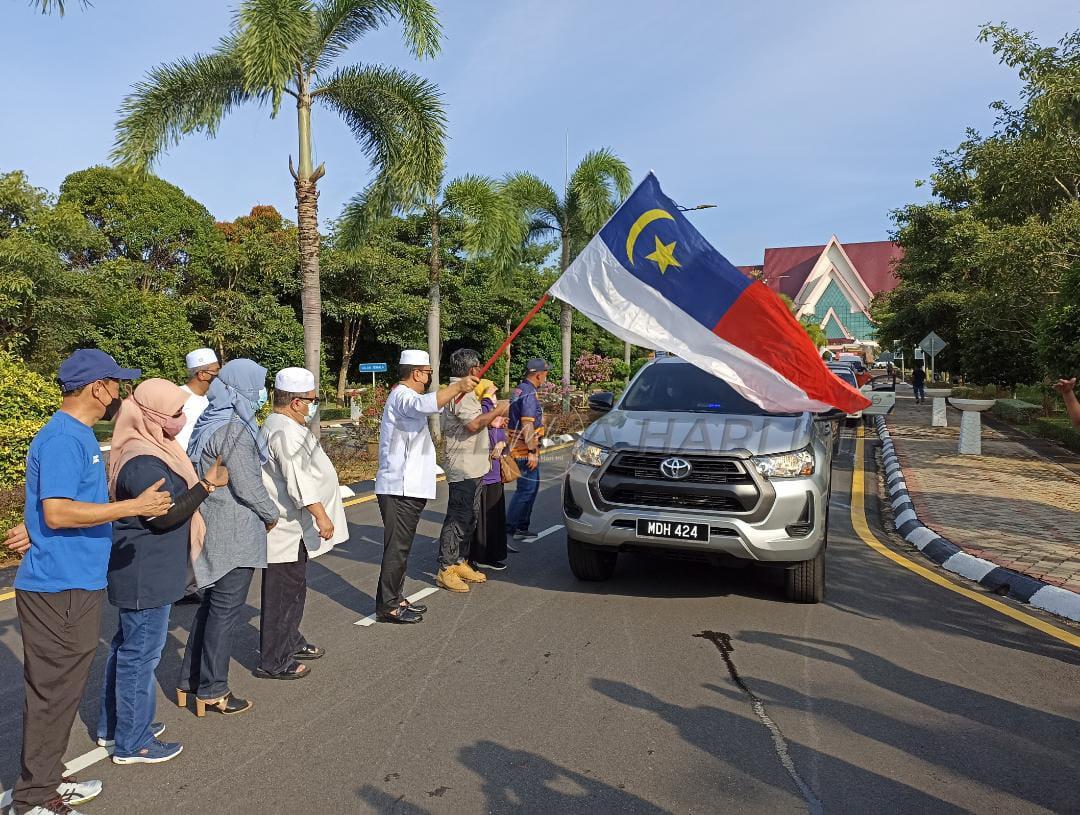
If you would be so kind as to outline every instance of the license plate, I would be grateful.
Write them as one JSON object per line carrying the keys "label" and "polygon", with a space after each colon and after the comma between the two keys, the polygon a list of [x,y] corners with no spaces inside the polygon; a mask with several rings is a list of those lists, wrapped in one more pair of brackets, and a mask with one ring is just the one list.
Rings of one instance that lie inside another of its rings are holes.
{"label": "license plate", "polygon": [[677,540],[685,540],[701,542],[708,542],[710,538],[709,524],[703,523],[685,523],[669,521],[638,519],[637,524],[637,537]]}

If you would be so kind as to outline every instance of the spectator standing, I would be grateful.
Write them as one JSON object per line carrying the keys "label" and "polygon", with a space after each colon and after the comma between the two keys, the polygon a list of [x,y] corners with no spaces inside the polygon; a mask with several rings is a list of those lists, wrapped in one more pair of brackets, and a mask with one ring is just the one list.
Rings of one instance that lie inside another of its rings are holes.
{"label": "spectator standing", "polygon": [[[468,583],[484,583],[487,577],[469,564],[469,549],[475,531],[483,497],[482,482],[491,470],[490,445],[487,429],[493,420],[506,414],[508,404],[503,404],[484,414],[475,386],[449,401],[443,410],[442,431],[444,441],[446,478],[449,488],[447,509],[440,537],[438,568],[436,584],[449,591],[464,593],[469,591]],[[482,368],[479,355],[474,349],[462,348],[450,355],[451,388],[466,377],[475,378]]]}
{"label": "spectator standing", "polygon": [[272,411],[261,430],[269,454],[263,468],[263,482],[278,511],[278,521],[267,537],[267,565],[262,578],[260,630],[260,663],[255,675],[263,678],[290,679],[305,677],[310,671],[297,660],[317,660],[326,650],[308,642],[299,631],[306,600],[308,559],[320,556],[350,538],[336,469],[308,426],[319,412],[313,373],[303,368],[289,367],[276,373]]}
{"label": "spectator standing", "polygon": [[78,349],[59,366],[58,379],[62,395],[61,407],[32,440],[27,459],[25,521],[30,544],[19,566],[14,585],[22,639],[25,691],[20,775],[12,794],[12,811],[19,815],[44,815],[71,812],[70,808],[94,798],[102,790],[100,781],[79,782],[62,776],[62,761],[98,643],[101,610],[112,543],[112,522],[132,516],[154,517],[168,513],[173,499],[158,480],[132,499],[110,503],[104,461],[92,428],[98,421],[114,418],[121,404],[121,383],[140,377],[140,370],[121,368],[111,356],[97,349]]}
{"label": "spectator standing", "polygon": [[229,487],[214,492],[205,501],[201,510],[207,529],[204,546],[193,565],[195,580],[203,595],[187,642],[177,688],[177,703],[185,707],[188,694],[194,693],[198,717],[209,707],[229,716],[250,710],[252,703],[231,694],[228,681],[232,636],[256,569],[266,568],[267,533],[278,521],[278,508],[268,494],[262,479],[262,467],[268,456],[265,440],[261,437],[255,414],[267,402],[266,369],[248,359],[236,359],[225,364],[208,392],[210,404],[200,418],[190,440],[188,452],[203,478],[219,459],[229,469]]}
{"label": "spectator standing", "polygon": [[176,437],[178,444],[186,451],[191,436],[198,419],[209,404],[207,393],[212,382],[220,374],[221,366],[215,352],[209,348],[199,348],[187,354],[185,360],[189,378],[180,388],[188,395],[183,408],[187,421]]}
{"label": "spectator standing", "polygon": [[511,449],[521,471],[517,486],[508,508],[506,525],[507,531],[516,540],[521,541],[536,537],[529,529],[533,507],[539,488],[539,451],[544,432],[543,408],[539,398],[538,388],[546,382],[550,368],[546,361],[534,357],[527,362],[525,378],[514,391],[509,410],[509,433]]}
{"label": "spectator standing", "polygon": [[375,481],[375,490],[384,527],[384,549],[376,597],[376,619],[382,622],[404,624],[420,623],[427,607],[408,603],[403,596],[407,562],[420,516],[426,502],[436,496],[436,460],[435,449],[428,427],[428,417],[438,414],[444,406],[456,397],[474,389],[478,383],[474,377],[466,377],[436,392],[428,392],[433,376],[429,353],[418,350],[404,350],[399,359],[398,384],[390,391],[381,417],[379,443],[379,465]]}
{"label": "spectator standing", "polygon": [[172,496],[172,509],[154,518],[131,516],[115,521],[108,575],[108,600],[119,610],[117,631],[111,641],[102,689],[97,738],[99,746],[114,746],[114,764],[161,763],[179,755],[183,745],[158,741],[165,725],[154,723],[157,693],[155,670],[166,642],[171,606],[184,595],[190,572],[191,555],[201,552],[206,529],[198,508],[210,493],[228,482],[228,472],[216,463],[200,481],[190,460],[175,439],[186,419],[183,409],[187,396],[180,387],[161,378],[143,381],[121,405],[112,439],[109,464],[110,492],[114,500],[129,500],[157,482]]}
{"label": "spectator standing", "polygon": [[[500,458],[506,450],[507,443],[506,416],[499,416],[488,425],[490,452],[490,467],[482,482],[482,494],[476,528],[470,551],[470,556],[474,566],[478,568],[500,571],[506,568],[505,560],[507,556],[505,496]],[[497,408],[496,386],[488,380],[482,380],[475,392],[481,403],[483,413],[490,413]]]}
{"label": "spectator standing", "polygon": [[916,365],[912,373],[912,382],[914,395],[916,404],[921,404],[925,402],[925,389],[926,373],[925,368],[921,365]]}

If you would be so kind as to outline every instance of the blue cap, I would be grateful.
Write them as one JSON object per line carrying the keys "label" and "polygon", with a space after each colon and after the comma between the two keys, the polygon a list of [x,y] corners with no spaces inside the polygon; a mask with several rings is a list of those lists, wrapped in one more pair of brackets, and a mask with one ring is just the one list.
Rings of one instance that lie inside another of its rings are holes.
{"label": "blue cap", "polygon": [[551,370],[550,365],[545,360],[538,358],[532,358],[527,361],[526,366],[526,374],[549,371]]}
{"label": "blue cap", "polygon": [[132,380],[141,377],[141,370],[121,368],[112,356],[98,349],[78,349],[61,363],[57,378],[62,392],[70,392],[93,382],[105,379]]}

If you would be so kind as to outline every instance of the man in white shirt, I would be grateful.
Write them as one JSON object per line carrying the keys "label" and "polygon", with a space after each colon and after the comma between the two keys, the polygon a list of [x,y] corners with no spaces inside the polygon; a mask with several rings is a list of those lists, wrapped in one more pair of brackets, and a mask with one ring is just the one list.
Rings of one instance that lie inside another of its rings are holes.
{"label": "man in white shirt", "polygon": [[260,430],[267,443],[268,455],[263,468],[263,483],[278,509],[278,523],[267,533],[267,563],[262,582],[260,630],[260,665],[254,673],[261,678],[290,679],[304,677],[311,671],[297,660],[319,659],[326,650],[307,642],[299,630],[306,599],[307,560],[324,554],[336,544],[348,540],[349,534],[336,469],[307,425],[317,414],[318,404],[313,373],[305,369],[291,366],[276,373],[272,411]]}
{"label": "man in white shirt", "polygon": [[408,557],[421,513],[426,502],[436,496],[436,460],[435,449],[428,427],[428,417],[437,414],[453,399],[474,390],[479,382],[475,377],[468,376],[437,392],[427,393],[433,374],[428,352],[416,350],[404,350],[399,360],[399,382],[390,392],[381,418],[379,446],[379,466],[375,481],[375,489],[384,527],[384,550],[376,598],[376,619],[381,622],[398,623],[419,623],[425,607],[407,604],[403,597],[404,581]]}
{"label": "man in white shirt", "polygon": [[183,411],[186,418],[185,424],[175,438],[182,448],[186,450],[196,421],[210,403],[206,395],[213,380],[218,376],[221,366],[215,352],[208,348],[199,348],[187,354],[185,360],[189,376],[188,381],[180,388],[189,395],[183,407]]}

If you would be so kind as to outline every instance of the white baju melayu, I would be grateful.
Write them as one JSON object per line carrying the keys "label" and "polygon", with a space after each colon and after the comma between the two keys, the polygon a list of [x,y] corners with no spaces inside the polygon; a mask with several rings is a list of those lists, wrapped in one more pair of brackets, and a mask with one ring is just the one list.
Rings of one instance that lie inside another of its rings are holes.
{"label": "white baju melayu", "polygon": [[[279,523],[267,534],[267,563],[296,562],[298,555],[298,543],[302,538],[310,558],[317,557],[329,551],[334,545],[349,540],[349,533],[336,470],[320,444],[307,427],[280,413],[271,413],[260,430],[268,442],[268,459],[263,468],[264,485],[279,511]],[[304,507],[320,502],[334,526],[334,534],[330,541],[322,540],[311,515]]]}
{"label": "white baju melayu", "polygon": [[375,494],[431,499],[436,498],[436,451],[428,429],[428,417],[440,413],[436,393],[420,394],[405,386],[399,384],[390,391],[381,419],[379,446],[379,466],[375,481]]}
{"label": "white baju melayu", "polygon": [[182,448],[186,451],[195,423],[208,406],[209,401],[207,396],[193,393],[189,386],[185,384],[180,387],[188,396],[182,409],[186,419],[184,426],[175,438]]}

